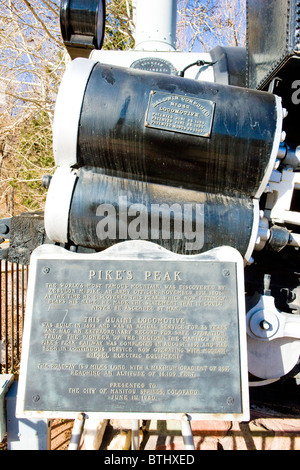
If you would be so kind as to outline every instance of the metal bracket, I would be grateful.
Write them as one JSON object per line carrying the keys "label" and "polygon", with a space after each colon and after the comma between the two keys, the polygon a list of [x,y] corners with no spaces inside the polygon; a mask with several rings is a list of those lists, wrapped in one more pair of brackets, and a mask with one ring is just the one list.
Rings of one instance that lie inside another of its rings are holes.
{"label": "metal bracket", "polygon": [[258,302],[247,314],[247,332],[250,337],[263,341],[270,341],[275,339],[289,337],[289,338],[300,339],[300,318],[299,316],[281,312],[276,308],[273,297],[263,295]]}

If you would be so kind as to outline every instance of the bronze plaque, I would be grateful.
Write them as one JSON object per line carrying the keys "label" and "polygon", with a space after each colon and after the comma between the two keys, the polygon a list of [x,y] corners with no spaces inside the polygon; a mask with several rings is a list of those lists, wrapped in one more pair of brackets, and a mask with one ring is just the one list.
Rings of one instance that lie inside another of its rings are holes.
{"label": "bronze plaque", "polygon": [[145,125],[153,128],[204,137],[210,137],[211,133],[213,119],[214,115],[215,103],[209,100],[201,99],[183,95],[171,94],[163,92],[151,91]]}
{"label": "bronze plaque", "polygon": [[173,255],[170,259],[104,259],[71,254],[60,248],[62,255],[47,259],[36,258],[31,288],[31,311],[27,311],[27,334],[22,357],[20,398],[23,411],[71,413],[76,411],[105,413],[107,417],[113,413],[168,414],[185,413],[194,414],[243,415],[242,372],[248,365],[241,362],[241,347],[246,339],[240,336],[240,324],[236,262],[206,259],[204,255],[190,256]]}

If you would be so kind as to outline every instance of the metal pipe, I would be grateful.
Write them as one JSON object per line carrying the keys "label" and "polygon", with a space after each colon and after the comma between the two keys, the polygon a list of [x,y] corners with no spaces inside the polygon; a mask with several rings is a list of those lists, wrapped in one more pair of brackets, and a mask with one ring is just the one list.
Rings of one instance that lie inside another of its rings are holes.
{"label": "metal pipe", "polygon": [[283,161],[283,165],[289,166],[293,168],[298,168],[300,165],[300,146],[295,147],[297,148],[287,150],[287,153]]}
{"label": "metal pipe", "polygon": [[136,26],[135,39],[135,50],[156,51],[175,51],[176,47],[177,4],[177,0],[135,0],[135,22]]}
{"label": "metal pipe", "polygon": [[83,431],[86,418],[84,414],[80,412],[74,422],[72,433],[68,449],[70,451],[78,450],[81,438]]}
{"label": "metal pipe", "polygon": [[132,420],[132,435],[131,450],[139,450],[139,420]]}
{"label": "metal pipe", "polygon": [[278,153],[277,158],[282,161],[283,165],[292,167],[293,168],[298,168],[300,165],[300,145],[295,148],[289,148],[285,143],[281,143],[279,149]]}
{"label": "metal pipe", "polygon": [[194,443],[192,430],[190,421],[191,417],[187,415],[183,415],[181,421],[182,431],[182,435],[184,443],[185,450],[195,450],[195,446]]}

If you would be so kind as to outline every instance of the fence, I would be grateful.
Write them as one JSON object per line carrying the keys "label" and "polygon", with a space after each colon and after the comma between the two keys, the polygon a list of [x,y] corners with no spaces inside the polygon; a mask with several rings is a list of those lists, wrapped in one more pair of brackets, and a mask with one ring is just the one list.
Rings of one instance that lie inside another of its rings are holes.
{"label": "fence", "polygon": [[0,373],[18,373],[21,354],[22,337],[25,314],[25,307],[29,267],[15,263],[11,263],[6,260],[0,260],[1,273],[0,280]]}

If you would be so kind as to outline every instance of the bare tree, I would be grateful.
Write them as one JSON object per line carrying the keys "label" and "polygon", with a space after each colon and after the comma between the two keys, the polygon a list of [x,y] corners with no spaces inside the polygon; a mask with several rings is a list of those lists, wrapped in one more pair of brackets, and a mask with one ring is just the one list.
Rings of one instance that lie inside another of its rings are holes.
{"label": "bare tree", "polygon": [[0,100],[1,104],[0,131],[0,210],[8,215],[24,210],[38,210],[43,199],[41,181],[44,172],[51,169],[53,165],[49,159],[50,150],[49,143],[51,136],[51,127],[57,90],[67,58],[60,37],[58,15],[58,1],[46,0],[0,0]]}
{"label": "bare tree", "polygon": [[215,17],[217,24],[221,25],[216,30],[216,39],[220,45],[237,46],[245,46],[246,40],[246,0],[218,0],[218,6]]}
{"label": "bare tree", "polygon": [[134,20],[134,2],[131,0],[106,0],[106,27],[104,45],[104,49],[115,50],[122,50],[129,49],[134,47],[134,27],[135,29]]}
{"label": "bare tree", "polygon": [[[42,210],[46,195],[41,183],[43,175],[53,171],[54,163],[52,153],[52,125],[57,92],[66,64],[70,59],[63,45],[60,33],[59,10],[60,0],[0,0],[0,155],[0,216],[15,214],[25,210]],[[107,13],[105,49],[122,49],[132,47],[134,43],[133,34],[133,13],[131,0],[107,0]]]}
{"label": "bare tree", "polygon": [[180,50],[197,51],[208,51],[216,45],[241,46],[245,45],[246,19],[246,0],[178,0],[178,47]]}
{"label": "bare tree", "polygon": [[212,0],[206,0],[202,1],[196,0],[178,0],[178,10],[177,33],[178,48],[181,50],[193,51],[196,42],[200,42],[202,49],[206,50],[206,44],[205,44],[207,33],[211,33],[213,26],[211,20],[215,12],[216,8]]}

